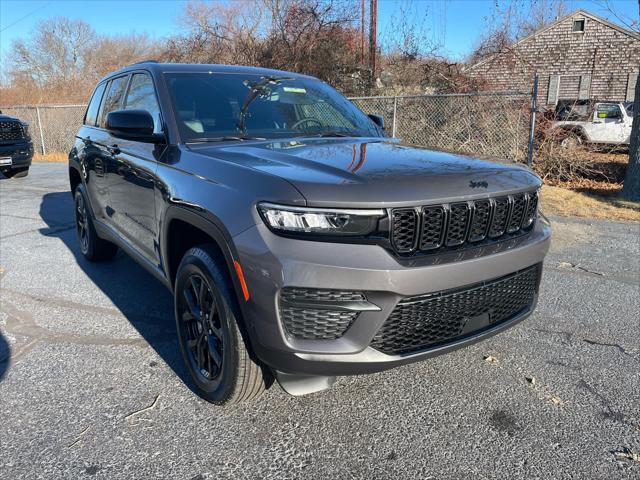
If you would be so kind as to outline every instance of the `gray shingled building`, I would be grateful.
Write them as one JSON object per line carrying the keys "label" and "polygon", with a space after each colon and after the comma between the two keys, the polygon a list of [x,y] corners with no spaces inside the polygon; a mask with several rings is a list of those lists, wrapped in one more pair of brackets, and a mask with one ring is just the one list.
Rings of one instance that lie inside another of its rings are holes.
{"label": "gray shingled building", "polygon": [[617,101],[633,101],[634,89],[640,66],[640,35],[583,10],[577,10],[524,38],[502,52],[490,56],[467,69],[470,75],[486,82],[488,88],[492,90],[530,90],[534,73],[539,73],[539,101],[541,105],[551,106],[562,100],[591,99]]}

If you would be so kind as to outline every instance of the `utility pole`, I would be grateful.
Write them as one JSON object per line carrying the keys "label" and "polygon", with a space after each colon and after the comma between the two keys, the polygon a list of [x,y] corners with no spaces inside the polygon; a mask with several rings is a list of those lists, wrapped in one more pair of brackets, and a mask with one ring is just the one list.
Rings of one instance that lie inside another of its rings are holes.
{"label": "utility pole", "polygon": [[372,89],[375,84],[376,76],[376,67],[377,45],[377,0],[370,0],[370,19],[369,38],[370,56],[371,83],[370,85]]}
{"label": "utility pole", "polygon": [[366,65],[365,64],[365,13],[366,15],[365,6],[365,0],[361,0],[361,11],[360,34],[360,61],[362,66]]}

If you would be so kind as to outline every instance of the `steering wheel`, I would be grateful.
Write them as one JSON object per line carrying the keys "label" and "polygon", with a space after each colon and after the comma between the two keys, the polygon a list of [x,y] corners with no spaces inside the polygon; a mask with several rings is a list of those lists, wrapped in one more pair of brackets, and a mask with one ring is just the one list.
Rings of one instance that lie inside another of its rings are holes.
{"label": "steering wheel", "polygon": [[308,117],[306,117],[299,120],[292,124],[290,128],[293,130],[297,129],[300,125],[307,124],[314,124],[318,126],[319,127],[323,127],[322,123],[318,120],[314,118]]}

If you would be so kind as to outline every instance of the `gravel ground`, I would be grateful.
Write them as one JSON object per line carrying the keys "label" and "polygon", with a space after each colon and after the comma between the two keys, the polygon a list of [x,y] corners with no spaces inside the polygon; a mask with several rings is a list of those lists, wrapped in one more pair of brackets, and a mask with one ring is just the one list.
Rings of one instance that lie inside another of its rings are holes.
{"label": "gravel ground", "polygon": [[640,478],[640,228],[639,224],[554,218],[554,241],[545,268],[538,311],[521,325],[477,345],[427,361],[375,375],[341,378],[331,391],[304,397],[289,397],[275,385],[262,398],[239,407],[219,408],[200,400],[189,389],[175,339],[170,294],[122,252],[113,262],[97,265],[87,263],[79,253],[73,228],[71,199],[63,164],[35,164],[27,179],[0,180],[0,478],[230,478],[576,478]]}

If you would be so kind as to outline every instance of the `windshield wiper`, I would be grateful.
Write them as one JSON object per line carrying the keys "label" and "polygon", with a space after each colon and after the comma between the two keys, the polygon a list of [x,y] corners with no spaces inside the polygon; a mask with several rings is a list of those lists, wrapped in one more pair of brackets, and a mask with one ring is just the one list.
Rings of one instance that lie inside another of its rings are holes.
{"label": "windshield wiper", "polygon": [[306,133],[295,136],[304,137],[355,137],[360,135],[355,135],[350,133],[338,131],[324,131],[326,132],[312,133]]}
{"label": "windshield wiper", "polygon": [[253,84],[248,83],[245,79],[245,84],[250,88],[250,92],[245,99],[241,108],[239,116],[238,130],[243,133],[246,133],[246,116],[249,107],[254,100],[259,97],[265,97],[270,94],[273,86],[279,85],[282,81],[295,80],[291,77],[263,76],[260,81]]}
{"label": "windshield wiper", "polygon": [[203,137],[190,139],[185,143],[201,143],[214,142],[233,141],[256,140],[267,140],[263,137],[258,137],[246,136],[242,136],[231,136],[209,137]]}

